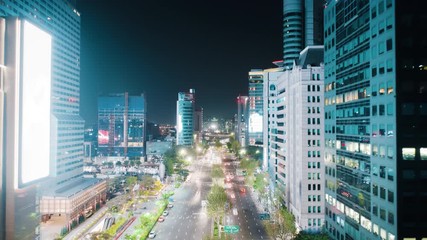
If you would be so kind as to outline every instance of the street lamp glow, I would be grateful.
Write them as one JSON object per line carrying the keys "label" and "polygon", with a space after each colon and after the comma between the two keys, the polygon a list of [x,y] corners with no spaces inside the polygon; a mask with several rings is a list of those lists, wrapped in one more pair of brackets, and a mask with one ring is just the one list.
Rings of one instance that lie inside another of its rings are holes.
{"label": "street lamp glow", "polygon": [[202,150],[202,148],[198,146],[196,149],[196,150],[199,154]]}
{"label": "street lamp glow", "polygon": [[246,150],[245,149],[241,149],[239,153],[242,155],[246,154]]}
{"label": "street lamp glow", "polygon": [[190,156],[189,156],[185,159],[190,162],[192,161],[192,157]]}
{"label": "street lamp glow", "polygon": [[187,153],[186,149],[181,149],[179,153],[181,156],[185,156]]}

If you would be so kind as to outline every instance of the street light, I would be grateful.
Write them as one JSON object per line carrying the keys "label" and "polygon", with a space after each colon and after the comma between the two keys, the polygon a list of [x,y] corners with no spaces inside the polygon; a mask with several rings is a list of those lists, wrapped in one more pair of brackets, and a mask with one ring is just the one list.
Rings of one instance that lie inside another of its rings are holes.
{"label": "street light", "polygon": [[184,149],[181,149],[179,153],[181,156],[185,156],[187,153],[186,149],[182,148]]}

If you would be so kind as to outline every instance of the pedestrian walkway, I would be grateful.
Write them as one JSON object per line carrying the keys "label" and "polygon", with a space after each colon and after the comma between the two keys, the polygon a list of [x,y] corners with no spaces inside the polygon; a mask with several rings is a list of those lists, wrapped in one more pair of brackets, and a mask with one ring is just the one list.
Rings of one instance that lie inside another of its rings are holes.
{"label": "pedestrian walkway", "polygon": [[105,205],[95,213],[89,218],[85,221],[79,225],[63,238],[65,240],[83,239],[83,236],[87,233],[89,229],[99,222],[105,215],[108,211],[108,207]]}

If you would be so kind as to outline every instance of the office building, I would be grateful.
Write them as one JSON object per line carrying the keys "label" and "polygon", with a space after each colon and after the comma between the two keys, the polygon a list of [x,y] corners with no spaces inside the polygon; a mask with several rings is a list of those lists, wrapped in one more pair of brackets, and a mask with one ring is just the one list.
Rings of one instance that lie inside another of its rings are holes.
{"label": "office building", "polygon": [[293,65],[295,60],[299,58],[299,54],[306,46],[319,45],[323,45],[323,21],[322,14],[324,1],[316,0],[283,0],[283,58],[285,68],[291,68]]}
{"label": "office building", "polygon": [[195,90],[190,88],[189,92],[179,92],[178,95],[177,106],[176,129],[177,130],[176,137],[176,144],[179,145],[189,146],[193,145],[194,141],[194,120],[195,98]]}
{"label": "office building", "polygon": [[[5,111],[8,117],[13,116],[20,119],[8,119],[6,129],[13,129],[18,126],[9,126],[15,121],[27,122],[26,112],[25,101],[31,94],[25,93],[26,84],[9,88],[17,82],[26,82],[26,76],[32,77],[44,77],[45,81],[37,80],[45,83],[31,86],[31,93],[38,89],[38,97],[28,104],[38,103],[31,109],[40,109],[40,112],[34,113],[31,121],[40,121],[36,127],[32,127],[31,134],[24,134],[28,129],[19,129],[16,133],[22,130],[22,135],[6,135],[5,143],[12,144],[15,137],[25,136],[22,140],[30,135],[40,137],[31,142],[48,143],[49,150],[43,152],[49,156],[40,157],[38,163],[34,163],[33,157],[30,165],[23,164],[18,168],[32,166],[31,172],[37,173],[38,177],[33,176],[29,179],[38,179],[42,176],[48,179],[41,184],[43,192],[38,193],[34,190],[27,192],[18,185],[14,187],[17,194],[13,202],[9,201],[14,193],[10,185],[3,185],[6,201],[2,201],[2,207],[10,211],[5,221],[1,221],[1,229],[4,225],[7,230],[0,233],[7,239],[33,239],[40,236],[40,227],[33,228],[33,224],[25,226],[28,221],[19,218],[31,216],[38,224],[40,217],[61,214],[68,226],[77,216],[86,203],[102,202],[105,191],[103,183],[95,179],[83,179],[83,140],[84,120],[79,116],[80,78],[80,15],[73,5],[63,0],[20,2],[3,1],[0,6],[0,16],[6,19],[5,23],[6,39],[2,37],[1,41],[6,43],[5,49],[6,63],[4,70],[4,83],[7,98],[16,94],[16,99],[6,101]],[[12,163],[19,157],[21,162],[26,157],[17,151],[15,155],[10,155],[6,152],[3,162]],[[8,180],[14,170],[5,166]],[[18,206],[25,206],[24,211],[32,211],[31,215],[20,211]],[[89,190],[94,194],[88,195],[81,195],[84,190]],[[10,112],[19,111],[23,116],[10,114]],[[50,116],[46,118],[46,113],[41,109],[50,111]],[[67,207],[58,207],[60,202],[65,203]],[[37,43],[37,47],[32,48],[30,42]],[[49,108],[44,108],[40,101],[44,104],[49,104]],[[17,147],[8,145],[5,150]],[[35,166],[40,167],[40,171],[34,171]],[[34,189],[35,185],[29,184],[28,188]],[[26,40],[22,35],[26,35],[31,40]],[[50,197],[51,201],[45,202],[46,198]],[[75,202],[75,198],[79,198],[79,203]],[[28,66],[38,66],[35,68],[28,68]],[[21,141],[22,148],[26,145]],[[18,98],[21,103],[15,102]],[[95,188],[100,191],[91,191]],[[70,202],[75,203],[71,207]],[[18,71],[24,73],[19,75]],[[27,70],[29,75],[25,75]],[[27,60],[32,62],[28,64]]]}
{"label": "office building", "polygon": [[424,215],[427,189],[425,182],[427,178],[427,124],[427,103],[427,75],[426,40],[425,10],[421,7],[422,1],[364,0],[366,1],[328,1],[324,14],[325,26],[325,135],[326,205],[326,230],[332,239],[423,239],[427,237],[427,222]]}
{"label": "office building", "polygon": [[294,216],[298,230],[310,232],[319,232],[323,226],[324,218],[324,203],[323,138],[323,46],[312,46],[306,48],[301,52],[298,60],[294,62],[293,69],[279,72],[281,76],[269,79],[269,134],[268,138],[269,146],[269,173],[273,173],[273,177],[276,184],[276,190],[279,194],[281,201]]}
{"label": "office building", "polygon": [[249,73],[248,110],[248,145],[261,147],[263,144],[263,91],[264,77],[264,73],[262,69],[252,69]]}
{"label": "office building", "polygon": [[246,96],[238,96],[236,100],[237,102],[237,113],[235,121],[235,137],[238,142],[239,142],[241,147],[243,148],[247,146],[248,144],[248,97]]}
{"label": "office building", "polygon": [[106,96],[102,96],[98,98],[98,155],[103,156],[121,156],[135,158],[145,158],[146,126],[146,104],[145,97],[142,93],[140,96],[129,96],[127,92],[120,94],[113,94]]}

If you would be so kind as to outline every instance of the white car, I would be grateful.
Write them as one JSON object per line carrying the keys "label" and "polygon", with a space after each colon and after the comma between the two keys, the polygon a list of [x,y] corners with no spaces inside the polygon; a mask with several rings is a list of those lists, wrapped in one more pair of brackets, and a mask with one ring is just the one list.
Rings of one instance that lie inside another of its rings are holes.
{"label": "white car", "polygon": [[163,214],[163,216],[167,216],[168,215],[168,211],[164,211]]}
{"label": "white car", "polygon": [[151,231],[148,236],[151,240],[152,239],[155,238],[156,234],[154,231]]}
{"label": "white car", "polygon": [[174,205],[169,203],[167,207],[170,208],[174,207],[172,206]]}

